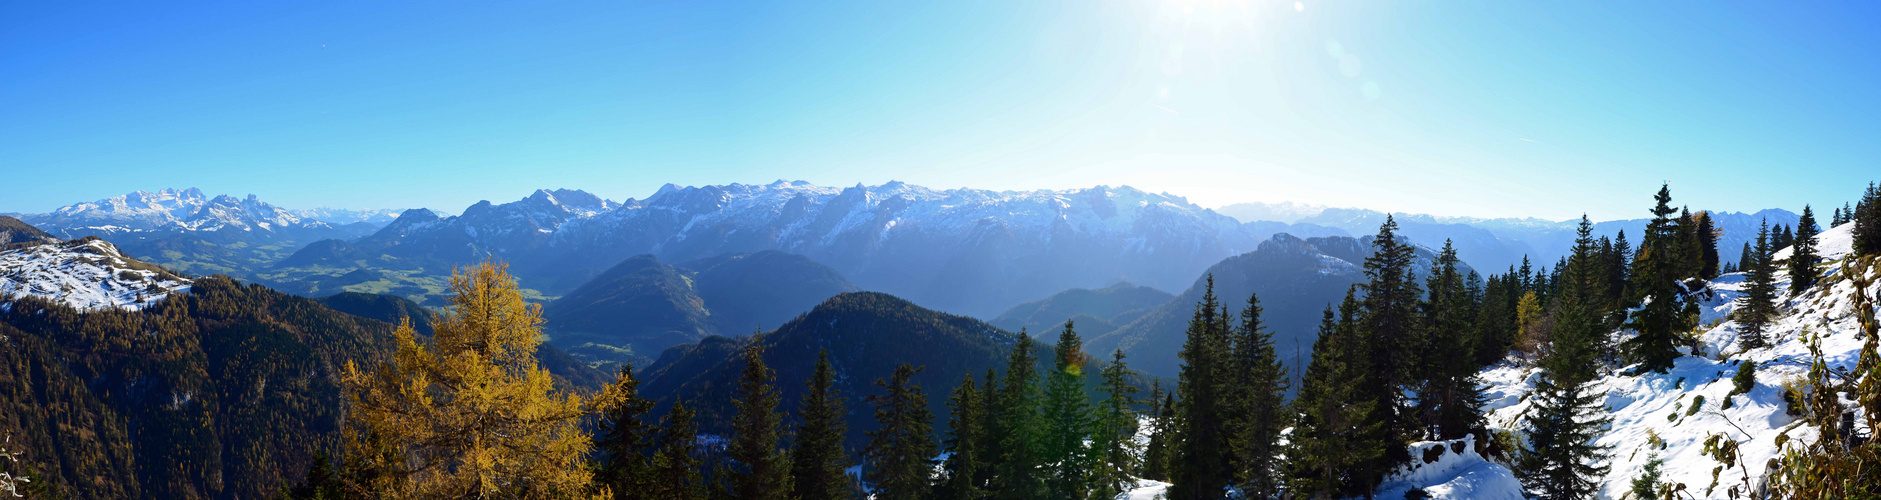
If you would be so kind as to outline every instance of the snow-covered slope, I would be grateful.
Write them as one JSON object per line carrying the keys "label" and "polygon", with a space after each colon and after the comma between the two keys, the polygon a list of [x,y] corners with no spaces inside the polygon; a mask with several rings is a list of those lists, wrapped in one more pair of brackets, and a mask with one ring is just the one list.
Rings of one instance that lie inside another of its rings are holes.
{"label": "snow-covered slope", "polygon": [[[1804,335],[1817,335],[1830,367],[1853,367],[1863,343],[1858,339],[1852,300],[1853,284],[1840,276],[1839,261],[1850,252],[1851,224],[1825,231],[1818,240],[1828,271],[1823,283],[1789,299],[1787,282],[1779,281],[1782,314],[1771,330],[1773,347],[1745,352],[1737,343],[1738,323],[1728,320],[1743,294],[1744,278],[1740,273],[1714,279],[1701,297],[1703,333],[1701,352],[1681,357],[1668,373],[1631,376],[1613,372],[1597,380],[1596,391],[1604,391],[1612,427],[1595,443],[1612,447],[1609,473],[1601,482],[1605,498],[1620,498],[1654,455],[1665,460],[1663,481],[1686,484],[1688,492],[1699,498],[1723,498],[1727,488],[1749,478],[1752,485],[1760,483],[1768,460],[1778,455],[1776,436],[1786,433],[1791,440],[1813,440],[1815,432],[1787,413],[1781,385],[1784,380],[1805,375],[1810,358]],[[1536,377],[1534,368],[1507,363],[1483,371],[1488,388],[1491,427],[1520,430],[1522,416],[1531,406],[1526,396]],[[1719,472],[1717,488],[1707,494],[1717,462],[1702,454],[1705,441],[1715,434],[1739,442],[1740,466]],[[1732,396],[1732,377],[1746,360],[1758,363],[1757,384],[1749,393]],[[1867,292],[1872,298],[1881,292],[1881,285]],[[1722,407],[1727,398],[1733,402],[1729,409]],[[1786,259],[1789,249],[1776,254]],[[1869,268],[1870,277],[1881,273]]]}
{"label": "snow-covered slope", "polygon": [[41,244],[0,252],[0,301],[10,301],[25,296],[41,297],[82,310],[113,309],[138,309],[174,293],[187,292],[192,280],[161,268],[125,256],[113,245],[98,238],[85,238],[68,242]]}

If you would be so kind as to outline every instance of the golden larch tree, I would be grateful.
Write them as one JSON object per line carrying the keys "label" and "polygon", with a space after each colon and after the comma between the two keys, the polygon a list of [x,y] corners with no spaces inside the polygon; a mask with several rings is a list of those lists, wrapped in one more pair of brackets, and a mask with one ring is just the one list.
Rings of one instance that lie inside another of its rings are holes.
{"label": "golden larch tree", "polygon": [[534,357],[542,321],[539,305],[526,303],[505,265],[488,262],[454,271],[449,283],[453,294],[448,311],[435,317],[433,338],[421,344],[407,320],[396,330],[397,352],[393,360],[367,372],[349,361],[344,376],[353,408],[348,415],[348,457],[355,493],[388,498],[563,498],[581,495],[592,479],[585,460],[591,448],[590,436],[578,426],[580,418],[618,398],[618,387],[610,387],[594,399],[555,390],[550,373],[539,367]]}

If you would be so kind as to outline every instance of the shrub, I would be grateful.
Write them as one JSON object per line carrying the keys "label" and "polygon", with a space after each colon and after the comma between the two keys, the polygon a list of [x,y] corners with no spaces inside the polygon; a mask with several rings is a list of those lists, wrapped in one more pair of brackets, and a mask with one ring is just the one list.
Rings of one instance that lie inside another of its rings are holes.
{"label": "shrub", "polygon": [[1746,394],[1756,385],[1756,371],[1758,367],[1755,361],[1748,360],[1741,363],[1738,368],[1737,372],[1733,377],[1734,390],[1732,391],[1731,395]]}

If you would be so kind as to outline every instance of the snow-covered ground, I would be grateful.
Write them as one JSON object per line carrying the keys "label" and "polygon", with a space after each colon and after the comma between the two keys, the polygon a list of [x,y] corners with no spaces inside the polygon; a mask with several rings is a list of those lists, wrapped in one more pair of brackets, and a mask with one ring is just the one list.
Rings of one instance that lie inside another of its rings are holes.
{"label": "snow-covered ground", "polygon": [[[1738,306],[1746,280],[1740,273],[1716,278],[1699,294],[1702,308],[1702,352],[1680,357],[1669,372],[1629,376],[1622,368],[1597,380],[1595,391],[1604,391],[1612,425],[1595,443],[1611,447],[1608,474],[1601,480],[1603,498],[1620,498],[1654,455],[1664,460],[1662,482],[1686,484],[1688,493],[1699,498],[1724,498],[1730,485],[1761,482],[1768,460],[1778,455],[1776,436],[1786,433],[1793,442],[1813,441],[1815,432],[1787,413],[1781,386],[1784,380],[1805,375],[1811,358],[1804,339],[1805,334],[1817,336],[1830,367],[1853,367],[1863,343],[1858,339],[1852,302],[1853,284],[1840,276],[1840,260],[1850,252],[1850,224],[1823,232],[1818,243],[1825,262],[1827,286],[1816,286],[1790,299],[1787,272],[1779,273],[1780,316],[1770,330],[1772,347],[1745,352],[1737,343],[1738,323],[1726,320]],[[1520,431],[1523,415],[1531,406],[1526,396],[1537,375],[1533,367],[1506,362],[1484,371],[1492,427]],[[1718,472],[1717,487],[1708,494],[1718,462],[1702,454],[1704,442],[1715,434],[1738,442],[1739,465]],[[1757,362],[1757,384],[1748,394],[1732,395],[1732,378],[1743,361]],[[1868,291],[1869,298],[1881,293],[1881,285]],[[1789,249],[1777,253],[1778,259],[1788,258]],[[1732,408],[1722,408],[1726,399],[1732,400]]]}
{"label": "snow-covered ground", "polygon": [[108,242],[93,238],[61,243],[50,243],[0,252],[0,301],[21,296],[36,296],[49,299],[82,310],[115,309],[140,309],[173,293],[186,292],[192,282],[187,278],[129,258]]}
{"label": "snow-covered ground", "polygon": [[1389,475],[1378,490],[1376,497],[1383,499],[1405,498],[1406,493],[1414,489],[1421,489],[1432,499],[1519,500],[1523,498],[1522,486],[1509,468],[1479,454],[1474,436],[1458,440],[1435,442],[1419,442],[1408,445],[1413,458],[1411,464]]}

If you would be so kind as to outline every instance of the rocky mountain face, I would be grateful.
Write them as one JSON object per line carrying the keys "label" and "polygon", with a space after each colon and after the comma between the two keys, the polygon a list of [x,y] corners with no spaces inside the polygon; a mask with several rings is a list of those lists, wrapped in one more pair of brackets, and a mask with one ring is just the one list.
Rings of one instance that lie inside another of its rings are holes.
{"label": "rocky mountain face", "polygon": [[[1276,348],[1289,366],[1299,366],[1310,357],[1312,344],[1323,309],[1340,301],[1349,287],[1364,281],[1363,263],[1372,253],[1371,238],[1329,237],[1303,239],[1281,233],[1262,243],[1255,251],[1225,259],[1206,270],[1186,291],[1115,331],[1089,339],[1086,347],[1090,352],[1105,353],[1117,348],[1127,352],[1133,368],[1156,376],[1175,376],[1179,370],[1178,352],[1183,344],[1186,325],[1204,293],[1207,278],[1213,276],[1216,297],[1237,315],[1252,294],[1258,294],[1268,328],[1274,333]],[[1437,253],[1421,245],[1416,248],[1415,268],[1419,277],[1428,276]],[[1470,272],[1466,263],[1462,272]]]}

